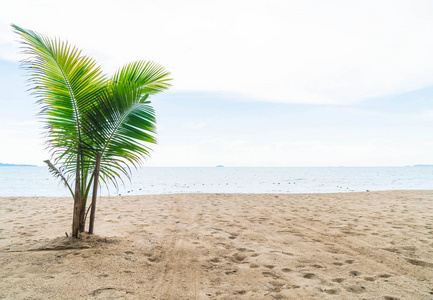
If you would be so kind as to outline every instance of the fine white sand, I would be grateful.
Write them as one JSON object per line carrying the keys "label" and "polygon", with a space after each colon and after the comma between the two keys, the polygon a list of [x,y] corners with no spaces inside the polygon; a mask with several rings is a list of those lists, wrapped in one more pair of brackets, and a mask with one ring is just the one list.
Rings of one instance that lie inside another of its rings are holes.
{"label": "fine white sand", "polygon": [[83,234],[79,240],[64,235],[70,232],[72,216],[72,198],[0,198],[0,299],[11,299],[389,299],[433,299],[433,191],[391,191],[377,192],[326,194],[180,194],[100,198],[97,205],[95,235]]}

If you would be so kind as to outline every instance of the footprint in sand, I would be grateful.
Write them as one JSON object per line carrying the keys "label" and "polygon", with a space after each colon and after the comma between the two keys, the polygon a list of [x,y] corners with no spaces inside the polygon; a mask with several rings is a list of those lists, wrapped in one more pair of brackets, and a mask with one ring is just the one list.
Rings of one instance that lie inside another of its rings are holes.
{"label": "footprint in sand", "polygon": [[105,288],[103,288],[95,290],[89,294],[91,295],[91,296],[99,298],[105,298],[103,299],[110,298],[112,297],[110,296],[119,296],[127,294],[133,294],[133,292],[129,291],[125,291],[120,289],[109,287]]}
{"label": "footprint in sand", "polygon": [[238,291],[234,291],[233,294],[236,295],[244,295],[248,292],[244,290],[236,290]]}
{"label": "footprint in sand", "polygon": [[406,258],[406,262],[407,261],[413,265],[424,267],[426,267],[433,268],[433,263],[426,262],[421,260],[412,259],[408,258]]}
{"label": "footprint in sand", "polygon": [[148,257],[148,261],[153,262],[159,262],[160,260],[160,258],[159,257],[155,257],[151,256],[152,257]]}
{"label": "footprint in sand", "polygon": [[235,253],[232,257],[233,257],[233,261],[236,263],[242,263],[247,257],[246,255],[240,252]]}
{"label": "footprint in sand", "polygon": [[[285,282],[276,280],[273,280],[268,283],[271,285],[272,285],[272,287],[268,287],[271,292],[279,293],[284,286],[285,286]],[[277,297],[276,299],[283,299],[278,297]]]}
{"label": "footprint in sand", "polygon": [[233,275],[237,273],[237,270],[235,269],[227,271],[224,273],[227,275]]}
{"label": "footprint in sand", "polygon": [[365,292],[366,291],[365,287],[358,285],[353,285],[355,286],[351,286],[346,289],[348,291],[355,294],[360,294]]}
{"label": "footprint in sand", "polygon": [[209,261],[213,263],[219,263],[221,261],[219,257],[216,257],[209,260]]}
{"label": "footprint in sand", "polygon": [[338,294],[338,290],[336,289],[327,289],[323,291],[326,293],[332,295]]}
{"label": "footprint in sand", "polygon": [[328,247],[327,252],[334,254],[348,254],[343,250],[339,249],[333,246],[329,246],[331,247]]}
{"label": "footprint in sand", "polygon": [[306,274],[305,274],[301,277],[308,279],[314,279],[318,277],[313,273],[308,273]]}
{"label": "footprint in sand", "polygon": [[261,273],[263,274],[262,275],[265,277],[270,277],[276,279],[280,279],[281,277],[274,272],[266,271]]}
{"label": "footprint in sand", "polygon": [[361,275],[361,273],[357,271],[351,271],[349,274],[354,277],[356,277],[360,275]]}

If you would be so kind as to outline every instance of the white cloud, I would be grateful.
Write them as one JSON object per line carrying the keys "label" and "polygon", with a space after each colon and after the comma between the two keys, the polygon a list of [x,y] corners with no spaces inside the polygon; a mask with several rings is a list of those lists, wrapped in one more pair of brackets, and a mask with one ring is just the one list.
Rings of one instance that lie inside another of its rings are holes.
{"label": "white cloud", "polygon": [[210,139],[186,145],[158,145],[153,147],[155,151],[150,161],[145,164],[149,166],[215,166],[221,164],[228,166],[269,166],[273,167],[340,166],[391,166],[412,165],[421,163],[432,163],[431,153],[433,152],[433,144],[428,142],[421,143],[420,147],[414,147],[406,141],[385,139],[362,139],[341,143],[335,143],[331,141],[305,140],[286,141],[282,142],[259,143],[243,140]]}
{"label": "white cloud", "polygon": [[35,120],[23,120],[25,121],[20,121],[2,122],[0,125],[1,126],[0,129],[4,129],[17,128],[16,130],[20,131],[23,130],[30,130],[34,128],[38,128],[42,126],[41,124],[42,123]]}
{"label": "white cloud", "polygon": [[187,129],[191,130],[195,130],[202,129],[208,126],[209,124],[208,122],[204,121],[199,121],[193,122],[191,121],[183,125],[182,126]]}
{"label": "white cloud", "polygon": [[52,36],[58,36],[66,39],[96,58],[112,73],[115,67],[134,59],[153,59],[173,72],[175,90],[214,91],[232,92],[255,100],[306,103],[351,103],[363,98],[389,95],[423,87],[433,84],[433,37],[431,33],[433,22],[433,6],[430,1],[344,1],[228,1],[85,1],[81,0],[73,2],[17,0],[2,4],[0,15],[0,58],[12,60],[17,59],[15,39],[8,24],[13,23]]}
{"label": "white cloud", "polygon": [[426,110],[419,114],[419,117],[425,119],[429,120],[433,120],[433,110],[429,109],[430,110]]}

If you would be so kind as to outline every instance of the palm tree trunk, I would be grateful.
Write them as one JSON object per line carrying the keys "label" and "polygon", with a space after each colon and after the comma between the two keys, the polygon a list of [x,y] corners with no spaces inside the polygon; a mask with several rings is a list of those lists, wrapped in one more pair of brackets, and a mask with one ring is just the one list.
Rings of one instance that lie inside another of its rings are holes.
{"label": "palm tree trunk", "polygon": [[[84,205],[81,205],[80,217],[79,226],[79,230],[80,232],[84,232],[85,230],[85,212],[86,211],[85,207],[82,206]],[[85,202],[83,200],[83,198],[85,196],[81,196],[81,203]]]}
{"label": "palm tree trunk", "polygon": [[81,183],[80,172],[81,147],[79,145],[78,147],[76,172],[75,185],[74,206],[73,218],[72,231],[72,235],[73,237],[78,238],[78,237],[80,226],[82,207],[82,199],[80,183]]}
{"label": "palm tree trunk", "polygon": [[100,163],[102,154],[101,152],[97,152],[96,164],[94,176],[93,192],[92,197],[91,211],[90,215],[89,226],[89,233],[93,235],[94,227],[94,223],[96,207],[96,202],[98,185],[99,175]]}
{"label": "palm tree trunk", "polygon": [[86,193],[87,187],[86,183],[87,179],[87,172],[86,167],[87,169],[85,158],[82,152],[80,150],[80,158],[81,184],[80,188],[82,189],[80,190],[81,196],[81,207],[79,225],[79,231],[84,233],[85,229],[85,215],[86,217],[85,211],[86,213],[87,191]]}

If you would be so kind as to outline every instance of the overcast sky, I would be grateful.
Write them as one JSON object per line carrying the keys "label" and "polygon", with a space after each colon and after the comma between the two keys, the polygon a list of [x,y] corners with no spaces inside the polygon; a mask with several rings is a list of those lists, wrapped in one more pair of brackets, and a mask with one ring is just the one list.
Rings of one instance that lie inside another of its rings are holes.
{"label": "overcast sky", "polygon": [[18,61],[24,58],[19,52],[17,38],[10,27],[11,23],[50,36],[67,40],[97,60],[109,75],[125,63],[139,59],[154,60],[172,72],[173,86],[168,92],[154,96],[152,101],[156,109],[159,132],[159,144],[145,166],[214,166],[220,164],[227,166],[394,166],[433,163],[433,0],[410,1],[386,0],[364,1],[289,1],[223,1],[25,1],[2,1],[0,13],[0,163],[24,163],[41,165],[49,155],[43,146],[43,129],[36,116],[38,109],[33,98],[26,91],[24,70],[20,69]]}

